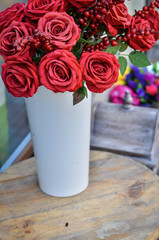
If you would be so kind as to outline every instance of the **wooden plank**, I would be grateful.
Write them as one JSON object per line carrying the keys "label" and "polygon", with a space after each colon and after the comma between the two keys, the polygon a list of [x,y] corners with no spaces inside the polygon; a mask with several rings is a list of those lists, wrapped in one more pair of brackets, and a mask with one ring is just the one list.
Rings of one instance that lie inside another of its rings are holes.
{"label": "wooden plank", "polygon": [[91,137],[91,148],[98,147],[102,149],[111,150],[115,152],[132,156],[140,157],[151,158],[151,152],[154,136],[154,129],[155,129],[158,112],[156,109],[149,109],[138,107],[133,107],[132,110],[127,110],[123,109],[121,105],[109,103],[100,102],[97,106],[94,121],[93,131]]}
{"label": "wooden plank", "polygon": [[83,192],[77,196],[66,198],[56,198],[48,196],[41,192],[38,186],[35,163],[35,159],[33,158],[14,165],[0,176],[0,240],[31,240],[35,239],[42,240],[82,240],[95,240],[99,239],[114,240],[150,240],[149,236],[151,236],[151,240],[156,240],[159,235],[159,178],[144,166],[127,158],[110,153],[91,151],[90,174],[90,180],[89,187]]}
{"label": "wooden plank", "polygon": [[14,162],[14,164],[15,164],[21,161],[26,160],[26,159],[31,157],[32,155],[33,157],[33,147],[32,140],[31,140],[20,154]]}

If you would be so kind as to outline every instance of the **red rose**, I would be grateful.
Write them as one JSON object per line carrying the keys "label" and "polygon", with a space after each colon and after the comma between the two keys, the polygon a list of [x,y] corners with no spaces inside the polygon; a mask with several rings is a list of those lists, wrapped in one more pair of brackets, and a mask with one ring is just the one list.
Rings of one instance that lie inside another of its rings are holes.
{"label": "red rose", "polygon": [[22,3],[24,4],[15,3],[17,4],[14,4],[10,7],[0,13],[0,33],[11,24],[13,20],[16,21],[21,22],[24,16],[24,5],[26,4]]}
{"label": "red rose", "polygon": [[47,13],[49,12],[58,11],[60,12],[64,10],[64,4],[63,0],[32,0],[28,0],[28,3],[26,7],[25,12],[26,16],[28,16],[32,20],[37,22],[39,19]]}
{"label": "red rose", "polygon": [[39,21],[38,24],[38,30],[41,32],[45,32],[47,36],[49,36],[51,40],[52,45],[56,46],[54,47],[57,48],[66,49],[70,51],[80,37],[80,30],[74,21],[74,19],[66,13],[64,12],[61,13],[57,12],[46,13]]}
{"label": "red rose", "polygon": [[70,52],[66,50],[56,50],[53,52],[51,52],[44,56],[41,60],[39,65],[39,69],[40,81],[42,85],[56,93],[57,92],[63,92],[67,91],[72,92],[76,91],[78,88],[82,87],[82,83],[81,70],[79,63],[77,61],[76,57]]}
{"label": "red rose", "polygon": [[148,15],[147,13],[146,18],[149,22],[151,29],[154,29],[155,31],[153,35],[154,35],[156,42],[159,38],[159,13],[155,10],[151,11],[148,11]]}
{"label": "red rose", "polygon": [[85,80],[87,86],[90,91],[97,93],[101,93],[112,86],[117,81],[119,73],[119,69],[120,65],[117,60],[115,56],[109,53],[102,52],[98,51],[95,51],[91,53],[83,53],[80,60],[80,64],[82,69],[83,76],[83,80]]}
{"label": "red rose", "polygon": [[157,87],[154,85],[150,85],[152,86],[146,86],[146,92],[151,95],[154,96],[157,94]]}
{"label": "red rose", "polygon": [[23,41],[26,36],[32,36],[34,28],[29,24],[27,23],[13,21],[11,25],[8,28],[4,29],[0,35],[0,53],[4,58],[5,59],[9,56],[17,54],[21,56],[24,56],[29,57],[30,53],[29,55],[30,46],[27,45],[22,48],[17,49],[16,44],[17,40],[19,42]]}
{"label": "red rose", "polygon": [[77,8],[78,8],[83,11],[84,10],[94,5],[95,5],[96,1],[97,0],[68,0],[71,4]]}
{"label": "red rose", "polygon": [[108,30],[112,36],[114,36],[118,34],[118,29],[125,29],[129,27],[130,26],[132,17],[128,14],[128,10],[125,4],[121,3],[122,4],[113,5],[110,9],[106,14],[105,19],[104,17],[104,22],[106,25]]}
{"label": "red rose", "polygon": [[32,97],[35,92],[36,92],[39,85],[39,81],[37,73],[37,68],[32,62],[27,59],[23,57],[19,57],[13,56],[12,57],[8,57],[7,61],[2,66],[2,78],[7,89],[9,93],[16,97],[24,97],[29,98],[27,97]]}
{"label": "red rose", "polygon": [[135,28],[138,33],[141,29],[145,32],[149,27],[150,29],[149,21],[145,20],[140,17],[133,17],[132,20],[131,25],[128,29],[128,35],[130,32],[131,36],[129,40],[129,46],[135,49],[136,50],[144,51],[148,51],[154,44],[155,46],[155,39],[153,35],[154,34],[145,35],[139,36],[141,35],[133,36],[131,33]]}

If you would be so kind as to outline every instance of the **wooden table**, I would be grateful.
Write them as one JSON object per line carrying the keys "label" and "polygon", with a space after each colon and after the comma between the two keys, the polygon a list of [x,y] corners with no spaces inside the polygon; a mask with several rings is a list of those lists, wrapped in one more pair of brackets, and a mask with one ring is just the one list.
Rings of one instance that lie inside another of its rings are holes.
{"label": "wooden table", "polygon": [[90,174],[90,180],[89,187],[83,192],[77,196],[66,198],[56,198],[48,196],[41,192],[38,186],[35,163],[34,158],[21,162],[13,166],[0,176],[0,239],[5,240],[95,240],[99,239],[112,240],[159,240],[159,178],[150,170],[144,166],[130,159],[119,156],[114,154],[97,151],[91,151]]}

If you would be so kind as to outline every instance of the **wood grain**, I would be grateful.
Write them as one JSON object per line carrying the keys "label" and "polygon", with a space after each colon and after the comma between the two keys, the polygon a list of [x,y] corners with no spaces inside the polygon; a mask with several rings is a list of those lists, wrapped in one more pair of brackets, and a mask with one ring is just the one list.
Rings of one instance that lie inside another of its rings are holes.
{"label": "wood grain", "polygon": [[150,170],[144,166],[128,158],[113,154],[97,151],[91,151],[90,172],[90,182],[88,188],[83,192],[77,196],[66,198],[56,198],[48,196],[42,193],[38,187],[35,162],[34,158],[21,162],[13,166],[0,176],[0,240],[84,240],[95,240],[99,239],[114,240],[157,240],[159,237],[159,178]]}
{"label": "wood grain", "polygon": [[152,168],[155,167],[159,159],[159,113],[158,109],[137,107],[133,106],[131,110],[127,110],[123,109],[121,105],[117,104],[100,102],[96,106],[93,116],[94,121],[92,126],[91,143],[91,149],[100,150],[104,150],[133,157],[138,161],[143,163]]}

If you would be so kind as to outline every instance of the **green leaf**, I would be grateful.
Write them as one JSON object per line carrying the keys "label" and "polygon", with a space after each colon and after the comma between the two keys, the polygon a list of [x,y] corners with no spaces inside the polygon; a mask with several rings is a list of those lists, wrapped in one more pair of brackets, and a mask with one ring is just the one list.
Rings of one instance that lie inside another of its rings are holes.
{"label": "green leaf", "polygon": [[84,86],[82,86],[82,87],[77,90],[77,91],[73,93],[73,105],[75,105],[82,101],[85,97],[88,97],[87,90],[88,89]]}
{"label": "green leaf", "polygon": [[98,34],[101,33],[105,32],[106,30],[106,25],[104,24],[100,24],[98,28]]}
{"label": "green leaf", "polygon": [[142,103],[146,103],[148,101],[142,97],[140,99],[141,104]]}
{"label": "green leaf", "polygon": [[88,43],[89,41],[82,38],[81,38],[77,41],[81,42]]}
{"label": "green leaf", "polygon": [[113,47],[109,47],[106,49],[106,53],[107,52],[114,55],[118,52],[121,46],[122,45],[118,45]]}
{"label": "green leaf", "polygon": [[129,54],[129,58],[132,64],[138,67],[145,67],[151,65],[151,64],[147,57],[144,53],[138,51],[134,51]]}
{"label": "green leaf", "polygon": [[121,52],[123,52],[127,49],[128,45],[127,43],[121,43],[121,45],[119,46],[121,46],[119,50]]}
{"label": "green leaf", "polygon": [[143,87],[141,83],[138,83],[137,89],[138,87],[138,89],[142,89]]}
{"label": "green leaf", "polygon": [[80,49],[79,47],[78,51],[75,53],[75,55],[78,61],[80,59],[83,47],[81,43]]}
{"label": "green leaf", "polygon": [[121,56],[119,56],[118,60],[120,64],[120,71],[123,76],[125,72],[127,67],[127,61],[125,57]]}
{"label": "green leaf", "polygon": [[46,55],[46,52],[42,49],[39,48],[35,53],[33,57],[32,58],[32,59],[36,64],[38,66],[40,61],[42,58],[42,57]]}
{"label": "green leaf", "polygon": [[154,73],[158,73],[159,67],[157,62],[156,61],[153,65],[153,70],[156,72]]}

